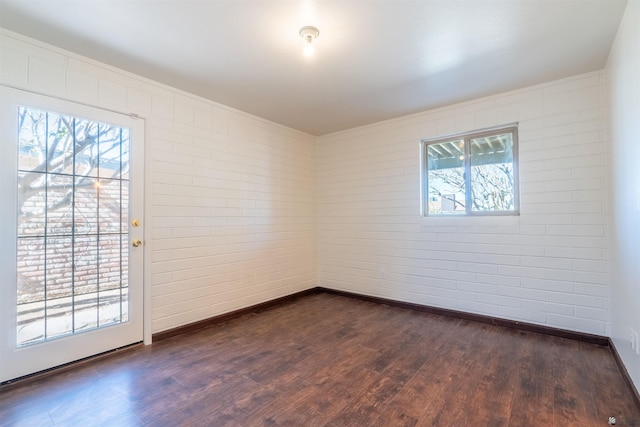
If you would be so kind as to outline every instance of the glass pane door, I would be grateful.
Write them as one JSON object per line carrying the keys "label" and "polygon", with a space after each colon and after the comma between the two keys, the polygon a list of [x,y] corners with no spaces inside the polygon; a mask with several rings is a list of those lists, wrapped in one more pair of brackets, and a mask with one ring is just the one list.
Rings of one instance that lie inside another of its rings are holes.
{"label": "glass pane door", "polygon": [[0,221],[7,226],[0,235],[0,308],[2,312],[0,334],[0,382],[134,342],[142,340],[142,286],[143,252],[141,247],[132,247],[133,239],[142,242],[143,134],[143,120],[2,87],[1,174],[2,203],[7,205],[0,209]]}
{"label": "glass pane door", "polygon": [[129,308],[127,267],[128,235],[129,155],[130,129],[20,105],[18,109],[18,194],[17,271],[17,345],[22,346],[127,321]]}

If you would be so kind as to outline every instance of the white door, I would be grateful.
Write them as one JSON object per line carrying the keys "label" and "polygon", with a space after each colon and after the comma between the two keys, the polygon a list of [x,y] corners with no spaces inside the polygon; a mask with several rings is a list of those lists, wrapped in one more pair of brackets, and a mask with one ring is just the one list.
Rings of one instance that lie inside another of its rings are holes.
{"label": "white door", "polygon": [[143,340],[143,174],[144,123],[141,119],[0,86],[0,383]]}

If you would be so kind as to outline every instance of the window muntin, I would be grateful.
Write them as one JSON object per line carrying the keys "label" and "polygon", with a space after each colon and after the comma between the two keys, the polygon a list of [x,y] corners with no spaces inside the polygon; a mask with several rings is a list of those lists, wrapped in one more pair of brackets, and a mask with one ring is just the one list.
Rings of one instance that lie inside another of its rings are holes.
{"label": "window muntin", "polygon": [[509,215],[518,214],[517,137],[517,125],[508,125],[449,137],[426,140],[422,140],[422,215]]}
{"label": "window muntin", "polygon": [[17,346],[21,347],[129,321],[128,240],[130,129],[72,116],[21,106],[18,111],[19,125],[18,134],[17,309]]}

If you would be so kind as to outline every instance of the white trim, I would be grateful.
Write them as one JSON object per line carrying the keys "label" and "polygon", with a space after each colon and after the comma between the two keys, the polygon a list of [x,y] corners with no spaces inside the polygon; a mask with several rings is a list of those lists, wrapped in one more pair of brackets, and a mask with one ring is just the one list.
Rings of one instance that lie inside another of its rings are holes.
{"label": "white trim", "polygon": [[459,133],[452,133],[429,138],[420,140],[422,143],[426,143],[428,144],[436,142],[454,139],[463,139],[468,137],[472,135],[475,136],[479,135],[479,134],[492,133],[513,128],[518,128],[520,122],[515,122],[507,124],[501,125],[488,127],[476,130],[463,132]]}
{"label": "white trim", "polygon": [[128,113],[116,110],[111,109],[96,105],[78,101],[63,97],[29,89],[7,84],[0,82],[0,86],[19,91],[26,92],[36,95],[42,96],[58,100],[65,102],[70,102],[79,105],[86,106],[86,107],[98,109],[112,113],[124,115],[136,120],[142,118],[137,114],[132,112]]}
{"label": "white trim", "polygon": [[144,148],[144,181],[143,185],[144,199],[144,212],[143,219],[144,223],[143,250],[144,257],[143,266],[143,340],[145,345],[150,345],[152,342],[152,267],[151,259],[152,255],[152,186],[152,165],[150,145],[146,136],[150,134],[148,121],[144,119],[145,134],[145,138],[143,142]]}

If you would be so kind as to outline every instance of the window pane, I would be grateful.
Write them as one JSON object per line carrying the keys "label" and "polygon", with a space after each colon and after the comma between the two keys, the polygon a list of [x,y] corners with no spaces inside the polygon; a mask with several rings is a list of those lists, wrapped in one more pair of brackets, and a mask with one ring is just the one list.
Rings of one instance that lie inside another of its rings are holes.
{"label": "window pane", "polygon": [[96,177],[98,173],[98,142],[99,134],[98,130],[99,124],[95,122],[77,118],[75,120],[75,172],[76,176],[89,177]]}
{"label": "window pane", "polygon": [[46,319],[45,300],[31,302],[33,303],[19,304],[17,307],[17,341],[20,345],[33,343],[44,340],[46,336],[45,323]]}
{"label": "window pane", "polygon": [[39,135],[40,139],[47,141],[47,172],[73,175],[73,161],[74,143],[73,118],[49,112],[47,114],[47,133]]}
{"label": "window pane", "polygon": [[99,233],[119,233],[121,229],[121,180],[104,179],[99,182],[98,189],[99,204],[98,208],[99,228]]}
{"label": "window pane", "polygon": [[46,282],[46,299],[73,296],[73,237],[51,237],[46,239]]}
{"label": "window pane", "polygon": [[119,289],[122,285],[121,235],[114,235],[112,236],[102,236],[100,240],[99,249],[99,292],[110,290]]}
{"label": "window pane", "polygon": [[46,178],[50,181],[47,187],[47,236],[71,236],[73,232],[73,177],[64,175],[48,174]]}
{"label": "window pane", "polygon": [[74,252],[73,250],[74,266],[73,270],[74,276],[74,296],[96,293],[98,288],[98,267],[96,261],[98,257],[98,240],[97,236],[76,236],[74,243]]}
{"label": "window pane", "polygon": [[46,207],[47,199],[45,186],[46,174],[37,172],[18,172],[18,204],[20,211],[18,217],[18,237],[31,236],[41,236],[45,235]]}
{"label": "window pane", "polygon": [[18,311],[20,311],[20,305],[33,302],[45,300],[45,239],[41,237],[30,238],[18,238],[17,243],[17,297]]}
{"label": "window pane", "polygon": [[122,162],[128,162],[128,140],[123,142],[122,135],[124,133],[129,134],[126,130],[118,128],[108,127],[108,125],[102,125],[103,127],[100,137],[99,149],[100,163],[100,169],[99,176],[102,178],[122,178]]}
{"label": "window pane", "polygon": [[130,157],[130,146],[131,142],[130,137],[130,130],[122,127],[121,132],[121,170],[120,174],[122,179],[129,179]]}
{"label": "window pane", "polygon": [[78,177],[75,183],[75,197],[74,234],[93,234],[97,233],[98,225],[98,190],[99,186],[97,182],[94,178]]}
{"label": "window pane", "polygon": [[18,169],[22,171],[37,171],[44,172],[46,169],[46,162],[47,150],[46,139],[40,138],[39,135],[46,135],[47,129],[47,113],[29,109],[25,107],[19,107],[19,149]]}
{"label": "window pane", "polygon": [[92,293],[78,296],[74,300],[74,332],[81,332],[79,331],[94,329],[98,327],[98,293]]}
{"label": "window pane", "polygon": [[471,190],[471,211],[510,211],[515,210],[513,155],[513,141],[511,133],[470,139]]}
{"label": "window pane", "polygon": [[46,300],[46,311],[47,315],[46,320],[46,338],[50,339],[70,334],[73,332],[73,319],[74,315],[73,306],[73,298],[70,296],[51,299]]}
{"label": "window pane", "polygon": [[120,208],[121,217],[120,232],[127,235],[129,228],[129,180],[122,180],[120,189],[121,193]]}
{"label": "window pane", "polygon": [[128,306],[126,302],[122,300],[121,289],[115,289],[102,292],[99,295],[99,326],[102,327],[112,324],[122,322],[128,320],[122,318],[122,309],[126,310]]}
{"label": "window pane", "polygon": [[465,188],[464,165],[464,140],[458,140],[427,145],[427,163],[428,171],[427,182],[428,212],[438,214],[450,214],[465,213]]}
{"label": "window pane", "polygon": [[129,288],[124,286],[121,290],[121,302],[120,306],[121,312],[121,322],[128,322],[129,320]]}
{"label": "window pane", "polygon": [[45,339],[45,318],[46,314],[45,307],[45,237],[29,238],[17,238],[17,303],[16,307],[17,313],[17,341],[19,345],[39,341]]}

